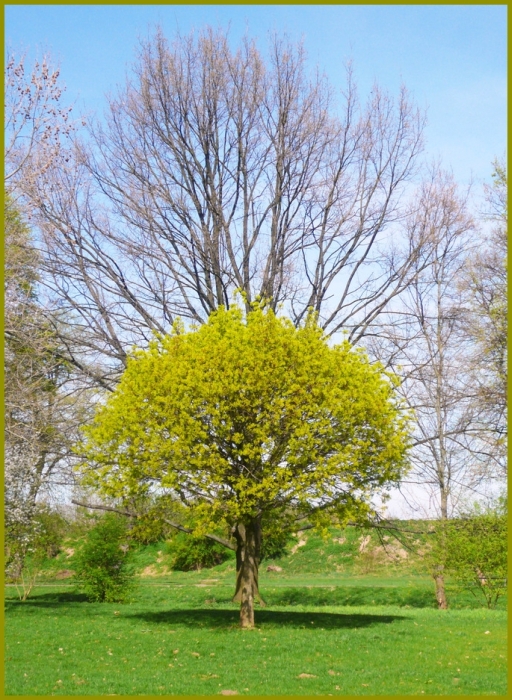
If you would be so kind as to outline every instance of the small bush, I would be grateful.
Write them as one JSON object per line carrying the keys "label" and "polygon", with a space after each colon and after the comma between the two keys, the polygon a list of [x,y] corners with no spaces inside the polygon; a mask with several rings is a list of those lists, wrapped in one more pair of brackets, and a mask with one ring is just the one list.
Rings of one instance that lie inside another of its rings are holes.
{"label": "small bush", "polygon": [[45,551],[46,557],[50,559],[56,557],[60,550],[60,548],[69,528],[67,521],[61,514],[45,506],[39,510],[35,520],[38,526],[38,534],[37,543],[39,548]]}
{"label": "small bush", "polygon": [[267,529],[264,526],[263,532],[261,550],[261,560],[281,559],[287,552],[287,548],[293,538],[290,532],[285,530]]}
{"label": "small bush", "polygon": [[224,546],[206,537],[198,537],[188,534],[180,532],[174,536],[167,546],[168,551],[172,558],[172,569],[181,571],[199,570],[203,568],[208,568],[222,563],[232,556],[231,552]]}
{"label": "small bush", "polygon": [[446,570],[451,573],[460,586],[470,590],[476,595],[482,594],[489,608],[495,607],[498,599],[506,593],[507,585],[507,514],[491,511],[486,513],[471,513],[447,523],[444,530],[445,562]]}
{"label": "small bush", "polygon": [[127,544],[127,531],[126,522],[114,514],[107,514],[88,532],[83,546],[76,556],[75,575],[80,581],[81,588],[91,602],[125,602],[133,586],[135,572],[131,563],[131,554]]}

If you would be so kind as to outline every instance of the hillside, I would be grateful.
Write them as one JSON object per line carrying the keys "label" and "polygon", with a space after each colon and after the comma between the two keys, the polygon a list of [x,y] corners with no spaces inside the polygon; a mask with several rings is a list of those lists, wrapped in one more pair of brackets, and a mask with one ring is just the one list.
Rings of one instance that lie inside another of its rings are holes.
{"label": "hillside", "polygon": [[[398,574],[402,575],[426,573],[425,557],[430,547],[428,534],[415,534],[428,532],[429,523],[419,521],[398,523],[405,532],[397,532],[398,539],[389,532],[348,527],[344,530],[332,529],[327,540],[312,530],[296,532],[289,542],[283,556],[273,559],[265,559],[261,564],[262,573],[268,569],[273,578],[282,578],[288,575],[313,574],[336,575]],[[134,563],[138,575],[142,578],[166,577],[172,574],[175,556],[168,542],[162,541],[146,545],[133,545]],[[56,556],[45,560],[43,567],[43,578],[63,580],[72,576],[75,554],[81,546],[84,537],[76,537],[65,540]],[[227,552],[229,558],[219,565],[207,568],[198,567],[198,572],[224,573],[234,569],[234,553]]]}

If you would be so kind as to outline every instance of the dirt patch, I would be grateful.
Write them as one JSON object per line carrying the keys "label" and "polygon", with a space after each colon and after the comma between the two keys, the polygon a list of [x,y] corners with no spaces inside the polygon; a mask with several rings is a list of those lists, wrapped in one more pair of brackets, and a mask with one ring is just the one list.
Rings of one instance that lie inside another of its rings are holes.
{"label": "dirt patch", "polygon": [[153,565],[149,565],[142,570],[141,575],[142,576],[155,576],[157,575],[157,571],[155,566]]}
{"label": "dirt patch", "polygon": [[74,555],[75,551],[75,549],[73,548],[63,548],[63,550],[67,555],[66,559],[67,558],[69,558]]}
{"label": "dirt patch", "polygon": [[76,572],[72,570],[68,570],[64,569],[66,570],[61,570],[56,573],[55,578],[59,580],[68,578],[72,577],[75,573]]}
{"label": "dirt patch", "polygon": [[337,538],[333,538],[332,541],[333,543],[337,543],[341,545],[345,543],[346,542],[346,538],[344,537],[341,537]]}
{"label": "dirt patch", "polygon": [[292,547],[291,552],[292,555],[296,553],[298,549],[299,548],[305,546],[307,542],[307,539],[299,539],[299,542],[295,545]]}
{"label": "dirt patch", "polygon": [[360,544],[359,548],[359,552],[364,552],[367,548],[367,547],[371,540],[371,536],[369,535],[365,535],[367,536],[361,536],[359,539]]}
{"label": "dirt patch", "polygon": [[398,544],[396,543],[392,543],[385,546],[386,547],[380,546],[375,548],[375,553],[377,557],[382,556],[382,557],[392,561],[398,561],[407,559],[409,555],[407,551]]}

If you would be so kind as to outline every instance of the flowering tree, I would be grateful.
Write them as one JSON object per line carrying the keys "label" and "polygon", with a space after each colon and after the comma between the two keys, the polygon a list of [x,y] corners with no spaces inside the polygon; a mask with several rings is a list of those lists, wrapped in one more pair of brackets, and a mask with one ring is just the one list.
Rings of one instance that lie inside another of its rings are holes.
{"label": "flowering tree", "polygon": [[312,316],[299,328],[256,303],[246,316],[236,306],[227,311],[221,306],[202,327],[186,332],[180,323],[175,323],[171,334],[155,339],[146,351],[134,351],[117,389],[97,412],[94,422],[86,428],[82,451],[85,480],[107,496],[125,500],[156,488],[179,498],[194,509],[197,523],[194,534],[202,534],[222,524],[233,533],[237,551],[237,586],[241,600],[241,626],[254,626],[254,599],[257,594],[263,518],[278,522],[281,528],[291,527],[295,518],[305,518],[322,529],[335,518],[340,522],[369,516],[372,494],[400,478],[406,463],[406,418],[394,396],[394,380],[347,342],[331,347]]}
{"label": "flowering tree", "polygon": [[31,70],[27,71],[25,55],[17,56],[13,53],[8,53],[6,61],[4,80],[4,151],[5,167],[4,182],[10,190],[24,180],[32,180],[44,174],[60,155],[62,138],[71,134],[75,126],[69,117],[73,107],[66,107],[61,104],[63,88],[59,80],[59,70],[51,66],[49,56],[44,56],[39,63],[37,60]]}
{"label": "flowering tree", "polygon": [[36,514],[38,498],[44,489],[46,495],[55,481],[63,482],[64,468],[69,461],[71,444],[76,437],[76,425],[83,419],[85,407],[67,364],[63,359],[54,328],[57,318],[39,303],[36,292],[39,258],[30,236],[30,231],[10,197],[5,194],[4,227],[5,240],[4,293],[5,306],[4,323],[4,434],[5,458],[5,525],[7,553],[7,573],[16,580],[21,576],[27,554],[37,538]]}

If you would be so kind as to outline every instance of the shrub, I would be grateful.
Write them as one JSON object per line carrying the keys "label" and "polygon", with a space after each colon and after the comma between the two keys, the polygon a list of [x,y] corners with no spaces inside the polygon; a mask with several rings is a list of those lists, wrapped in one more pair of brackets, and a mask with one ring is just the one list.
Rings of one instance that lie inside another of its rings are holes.
{"label": "shrub", "polygon": [[127,542],[127,531],[126,522],[114,514],[107,514],[88,532],[83,546],[76,556],[75,576],[80,580],[80,586],[91,602],[125,602],[133,586],[135,572],[131,563],[131,555]]}
{"label": "shrub", "polygon": [[288,530],[268,526],[271,524],[263,523],[263,533],[261,549],[261,561],[265,560],[278,559],[284,556],[287,552],[288,544],[294,539]]}
{"label": "shrub", "polygon": [[222,563],[232,556],[231,551],[219,543],[205,537],[200,537],[180,532],[174,536],[167,546],[168,550],[172,557],[172,569],[182,571],[199,570],[203,568],[208,568]]}
{"label": "shrub", "polygon": [[46,557],[50,559],[55,557],[59,552],[62,543],[69,529],[69,526],[66,520],[60,513],[53,511],[47,506],[42,506],[35,517],[35,521],[38,525],[38,531],[37,544],[40,549],[44,550]]}
{"label": "shrub", "polygon": [[482,594],[489,608],[495,607],[498,600],[506,591],[507,581],[507,513],[491,512],[470,514],[447,523],[445,529],[445,565],[447,572],[451,573],[461,587],[469,589],[476,596]]}

